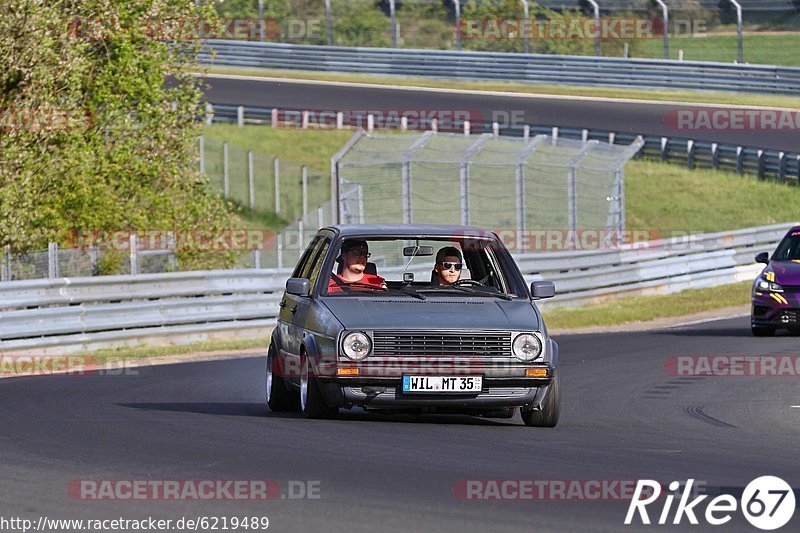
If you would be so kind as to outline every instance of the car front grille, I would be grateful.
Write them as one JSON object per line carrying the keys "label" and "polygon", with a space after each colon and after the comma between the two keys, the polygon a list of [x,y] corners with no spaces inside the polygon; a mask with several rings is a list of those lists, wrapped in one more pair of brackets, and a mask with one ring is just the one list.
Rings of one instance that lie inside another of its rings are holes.
{"label": "car front grille", "polygon": [[462,356],[503,357],[511,355],[511,332],[485,331],[454,332],[417,331],[373,331],[373,355],[378,356]]}

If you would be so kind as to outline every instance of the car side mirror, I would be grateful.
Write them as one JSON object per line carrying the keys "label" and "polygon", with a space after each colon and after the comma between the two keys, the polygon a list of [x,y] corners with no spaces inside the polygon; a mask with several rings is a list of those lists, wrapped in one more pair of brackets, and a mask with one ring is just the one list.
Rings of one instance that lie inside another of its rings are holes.
{"label": "car side mirror", "polygon": [[287,293],[298,296],[302,297],[306,297],[310,295],[311,289],[311,284],[309,280],[304,278],[289,278],[286,283],[286,289]]}
{"label": "car side mirror", "polygon": [[761,263],[768,264],[769,262],[769,254],[766,252],[761,252],[755,256],[755,260],[757,263]]}
{"label": "car side mirror", "polygon": [[535,281],[531,283],[530,289],[532,297],[535,299],[550,298],[555,296],[555,286],[553,282],[547,281]]}

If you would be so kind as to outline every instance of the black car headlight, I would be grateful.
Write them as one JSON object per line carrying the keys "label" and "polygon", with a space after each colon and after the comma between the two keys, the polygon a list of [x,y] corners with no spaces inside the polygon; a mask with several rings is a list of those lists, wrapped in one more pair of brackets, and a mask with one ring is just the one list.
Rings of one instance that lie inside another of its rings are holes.
{"label": "black car headlight", "polygon": [[756,282],[756,290],[766,292],[780,293],[784,292],[782,286],[777,283],[768,281],[762,277],[759,277]]}
{"label": "black car headlight", "polygon": [[350,359],[358,361],[364,359],[371,352],[372,344],[369,336],[362,332],[349,332],[343,337],[342,344],[342,351],[344,355]]}
{"label": "black car headlight", "polygon": [[514,338],[512,345],[512,351],[514,356],[522,361],[527,362],[533,361],[541,355],[543,350],[543,342],[541,337],[535,333],[521,333]]}

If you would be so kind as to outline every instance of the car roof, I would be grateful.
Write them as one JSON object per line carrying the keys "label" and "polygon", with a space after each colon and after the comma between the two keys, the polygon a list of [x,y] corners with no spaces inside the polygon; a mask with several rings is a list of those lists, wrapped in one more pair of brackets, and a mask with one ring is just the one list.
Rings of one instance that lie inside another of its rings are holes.
{"label": "car roof", "polygon": [[496,234],[490,230],[476,227],[456,225],[397,224],[383,225],[359,224],[344,224],[340,225],[329,226],[322,229],[329,229],[344,237],[354,236],[367,237],[389,237],[393,236],[410,237],[421,235],[426,236],[461,236],[475,238],[481,237],[496,238]]}

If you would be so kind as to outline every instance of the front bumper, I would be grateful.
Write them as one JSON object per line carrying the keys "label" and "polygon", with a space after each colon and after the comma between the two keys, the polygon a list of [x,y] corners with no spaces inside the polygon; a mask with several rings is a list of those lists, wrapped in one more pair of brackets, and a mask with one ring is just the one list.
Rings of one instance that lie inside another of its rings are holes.
{"label": "front bumper", "polygon": [[751,314],[751,322],[752,326],[791,329],[800,329],[800,296],[796,293],[786,292],[777,294],[771,293],[756,293],[752,299]]}

